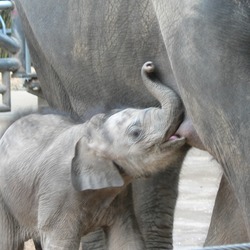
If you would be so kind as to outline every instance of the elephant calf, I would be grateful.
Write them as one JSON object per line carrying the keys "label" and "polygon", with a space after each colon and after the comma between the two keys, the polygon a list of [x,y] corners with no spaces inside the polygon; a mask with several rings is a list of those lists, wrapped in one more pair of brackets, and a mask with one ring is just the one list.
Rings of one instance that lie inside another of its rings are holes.
{"label": "elephant calf", "polygon": [[[0,140],[0,250],[22,249],[24,240],[31,238],[40,239],[44,250],[53,249],[66,249],[71,250],[79,248],[81,236],[102,226],[112,226],[114,222],[114,215],[119,199],[119,194],[123,193],[129,183],[135,178],[141,177],[162,170],[179,156],[175,152],[185,145],[185,138],[180,138],[174,135],[182,119],[183,109],[181,102],[174,92],[150,77],[154,72],[154,65],[149,61],[142,67],[142,76],[144,83],[150,92],[160,101],[162,108],[134,109],[128,109],[117,111],[112,114],[99,114],[83,124],[75,123],[68,117],[52,114],[33,114],[20,118],[9,127]],[[134,242],[129,239],[122,249],[144,249],[143,245],[139,242]],[[113,229],[109,232],[117,233]]]}

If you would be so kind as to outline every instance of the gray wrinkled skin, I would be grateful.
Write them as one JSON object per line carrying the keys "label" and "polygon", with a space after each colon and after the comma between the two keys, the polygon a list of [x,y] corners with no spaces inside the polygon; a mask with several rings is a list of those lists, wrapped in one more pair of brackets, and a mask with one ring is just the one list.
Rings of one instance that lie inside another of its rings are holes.
{"label": "gray wrinkled skin", "polygon": [[225,176],[223,176],[220,184],[219,191],[217,195],[213,212],[210,225],[208,234],[205,242],[205,246],[210,246],[214,245],[242,243],[250,241],[248,237],[246,227],[239,204]]}
{"label": "gray wrinkled skin", "polygon": [[[239,206],[246,224],[246,234],[250,235],[250,203],[248,194],[249,186],[249,133],[249,78],[249,1],[201,0],[165,1],[161,0],[99,1],[60,1],[60,5],[55,1],[43,1],[17,0],[17,6],[24,25],[24,30],[29,43],[32,56],[45,96],[51,106],[67,111],[81,117],[85,114],[91,115],[98,112],[129,105],[141,107],[157,105],[141,86],[137,69],[144,61],[153,60],[160,70],[160,78],[180,94],[187,112],[185,120],[179,130],[179,135],[188,135],[187,142],[191,145],[208,150],[223,167],[233,197],[240,201]],[[154,225],[154,203],[160,203],[159,199],[151,197],[161,197],[162,203],[158,207],[168,207],[168,197],[159,195],[155,183],[159,179],[167,177],[162,175],[149,183],[151,193],[143,194],[148,203],[140,205],[146,213],[141,227],[148,239],[150,235],[158,235],[152,229]],[[155,246],[152,239],[147,245],[148,249],[167,248],[161,237],[155,237]],[[225,224],[231,205],[220,208],[226,212],[217,217],[217,224]],[[236,230],[227,229],[227,239],[234,238]],[[165,230],[166,238],[171,238],[171,232]],[[163,226],[153,228],[166,228],[170,221],[166,221]],[[220,234],[216,234],[217,242],[221,241]],[[164,214],[166,210],[160,209],[160,214]],[[220,193],[218,197],[228,197]],[[175,207],[171,201],[171,211]],[[226,202],[230,204],[230,197]]]}
{"label": "gray wrinkled skin", "polygon": [[[250,156],[249,152],[250,142],[249,138],[250,132],[249,122],[250,118],[250,90],[249,85],[250,73],[249,69],[250,13],[249,1],[204,0],[206,1],[194,0],[176,1],[152,0],[163,38],[179,89],[181,98],[199,136],[205,147],[222,166],[228,183],[222,183],[219,192],[213,217],[218,221],[212,221],[212,227],[228,228],[222,233],[213,234],[214,241],[218,244],[231,242],[233,239],[250,241],[250,198],[249,194],[250,184]],[[238,220],[228,215],[240,213],[243,218]],[[226,195],[225,190],[233,193]],[[225,226],[229,220],[230,227]],[[223,189],[223,184],[229,187]],[[239,211],[234,211],[234,205]],[[232,207],[231,202],[236,202]],[[213,244],[212,239],[208,244]],[[220,202],[220,198],[226,202]]]}
{"label": "gray wrinkled skin", "polygon": [[[107,239],[107,248],[112,250],[119,249],[145,249],[145,244],[137,224],[131,203],[123,202],[132,200],[131,186],[126,188],[132,179],[150,175],[171,167],[180,157],[175,152],[185,148],[185,139],[170,135],[178,128],[181,121],[183,110],[179,98],[173,91],[159,83],[152,82],[144,73],[148,69],[142,68],[142,74],[146,86],[161,102],[162,108],[134,109],[125,109],[108,115],[102,114],[95,115],[88,121],[82,124],[73,123],[69,118],[60,115],[50,114],[45,115],[37,114],[32,114],[19,119],[10,126],[0,140],[0,232],[0,250],[17,249],[23,247],[23,241],[32,238],[40,240],[43,250],[56,249],[72,250],[79,248],[80,241],[82,236],[101,227],[105,228]],[[170,103],[164,97],[164,103],[161,96],[168,96]],[[151,68],[152,62],[143,65]]]}

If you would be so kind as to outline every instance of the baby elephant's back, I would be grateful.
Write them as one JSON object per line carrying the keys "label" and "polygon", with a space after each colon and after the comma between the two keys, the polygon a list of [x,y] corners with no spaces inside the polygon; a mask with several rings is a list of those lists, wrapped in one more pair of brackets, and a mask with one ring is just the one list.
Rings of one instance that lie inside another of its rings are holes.
{"label": "baby elephant's back", "polygon": [[[46,115],[32,114],[18,120],[9,127],[1,138],[0,143],[0,192],[7,206],[10,207],[15,217],[27,222],[32,226],[37,223],[37,213],[38,200],[34,200],[39,197],[38,193],[47,172],[51,172],[50,169],[44,169],[47,167],[49,168],[54,166],[48,166],[48,162],[54,157],[53,161],[56,165],[56,157],[53,153],[55,145],[55,141],[60,140],[61,137],[74,126],[69,120],[68,118],[56,115]],[[14,205],[18,203],[18,207]]]}
{"label": "baby elephant's back", "polygon": [[3,171],[16,171],[20,170],[25,171],[26,166],[29,165],[38,159],[42,153],[49,149],[50,145],[54,142],[56,138],[60,136],[65,131],[72,127],[72,125],[67,118],[57,115],[48,115],[32,114],[19,119],[10,126],[3,135],[0,141],[0,171],[1,175],[4,174]]}

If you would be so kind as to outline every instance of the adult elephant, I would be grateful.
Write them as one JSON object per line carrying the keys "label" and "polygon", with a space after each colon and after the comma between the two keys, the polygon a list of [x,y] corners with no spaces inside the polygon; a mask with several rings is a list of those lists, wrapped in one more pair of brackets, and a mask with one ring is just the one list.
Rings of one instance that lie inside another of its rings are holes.
{"label": "adult elephant", "polygon": [[[250,240],[250,198],[249,194],[250,182],[250,156],[249,152],[250,142],[250,128],[249,124],[250,118],[250,88],[249,84],[250,74],[249,66],[250,16],[250,7],[248,1],[207,0],[203,1],[196,0],[176,1],[152,0],[159,23],[164,42],[180,93],[188,113],[201,140],[207,149],[218,161],[222,165],[226,179],[224,179],[220,187],[221,191],[218,195],[213,218],[218,218],[220,223],[213,221],[211,226],[223,224],[220,228],[225,228],[225,222],[231,219],[226,218],[231,207],[230,201],[240,204],[233,204],[237,211],[232,211],[234,219],[239,210],[242,218],[234,220],[236,224],[241,223],[239,232],[235,232],[233,228],[225,230],[227,237],[223,240],[217,232],[217,236],[221,241],[228,241],[230,236],[236,240]],[[225,204],[218,204],[221,199],[225,200]],[[222,206],[229,205],[229,210]],[[218,208],[223,209],[224,213],[220,212]],[[244,229],[244,234],[239,235]],[[208,240],[211,245],[213,241]],[[226,198],[227,191],[229,194]]]}
{"label": "adult elephant", "polygon": [[[28,41],[33,63],[36,69],[44,95],[50,106],[70,113],[77,118],[84,120],[99,112],[105,112],[111,109],[124,107],[146,107],[159,105],[156,99],[152,98],[143,85],[140,74],[140,69],[144,62],[150,60],[154,62],[159,72],[157,76],[170,87],[178,91],[165,48],[160,32],[158,23],[151,2],[147,0],[139,1],[135,0],[129,1],[105,1],[101,0],[89,1],[62,0],[58,1],[50,0],[45,2],[26,0],[16,1],[16,3],[26,36]],[[135,214],[145,241],[147,249],[172,249],[172,238],[173,216],[178,191],[177,190],[180,169],[186,151],[182,151],[182,156],[170,169],[143,180],[133,182],[133,207],[129,206],[131,215]],[[85,240],[84,249],[102,249],[103,239],[101,231],[96,241],[96,235]]]}
{"label": "adult elephant", "polygon": [[[30,48],[32,57],[45,97],[51,106],[69,112],[78,117],[85,119],[98,112],[103,112],[109,109],[131,105],[138,107],[157,105],[157,102],[148,95],[141,82],[139,69],[146,60],[153,60],[159,69],[161,80],[180,94],[190,117],[201,139],[197,136],[188,115],[178,133],[187,135],[190,145],[203,148],[203,142],[207,149],[223,166],[228,180],[239,201],[247,228],[249,228],[249,200],[247,195],[248,185],[248,164],[250,160],[247,151],[249,144],[249,128],[248,123],[250,112],[247,104],[250,96],[248,84],[248,40],[249,10],[246,1],[219,1],[215,0],[199,1],[156,0],[128,1],[100,0],[95,1],[51,0],[46,2],[26,0],[17,0],[16,2]],[[177,193],[176,189],[163,191],[168,180],[177,185],[180,165],[172,175],[162,174],[136,184],[142,192],[136,199],[141,209],[139,219],[142,224],[142,232],[146,239],[148,249],[171,247],[171,239],[172,217]]]}

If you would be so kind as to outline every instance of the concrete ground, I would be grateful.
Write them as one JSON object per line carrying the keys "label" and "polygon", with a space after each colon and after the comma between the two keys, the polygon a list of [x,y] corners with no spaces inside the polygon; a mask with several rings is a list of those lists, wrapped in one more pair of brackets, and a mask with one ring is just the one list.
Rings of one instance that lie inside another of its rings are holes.
{"label": "concrete ground", "polygon": [[[175,214],[174,233],[174,250],[180,250],[189,249],[192,247],[202,246],[206,236],[216,193],[218,188],[221,172],[220,168],[216,162],[208,153],[193,148],[189,153],[185,160],[183,168],[181,173],[179,197]],[[12,91],[12,112],[4,113],[0,113],[0,127],[2,128],[6,125],[8,120],[13,116],[13,112],[23,109],[32,108],[36,109],[37,105],[37,98],[34,96],[24,91]],[[33,250],[32,242],[27,242],[25,250]]]}
{"label": "concrete ground", "polygon": [[206,152],[195,149],[191,149],[188,154],[184,162],[181,173],[179,188],[179,195],[175,214],[173,239],[174,237],[174,250],[181,250],[194,249],[191,247],[201,247],[205,241],[210,221],[216,195],[221,177],[222,171],[218,163]]}

